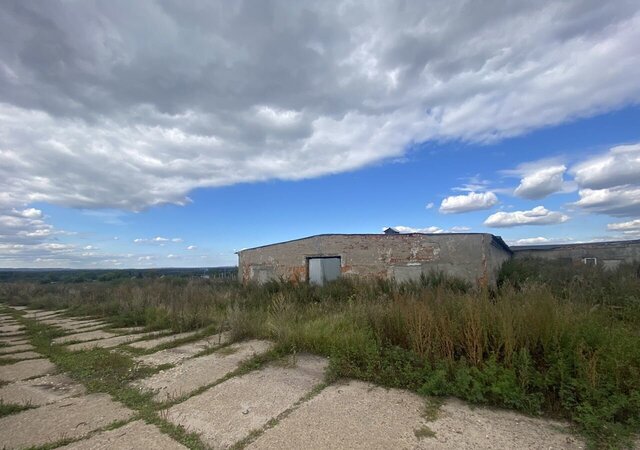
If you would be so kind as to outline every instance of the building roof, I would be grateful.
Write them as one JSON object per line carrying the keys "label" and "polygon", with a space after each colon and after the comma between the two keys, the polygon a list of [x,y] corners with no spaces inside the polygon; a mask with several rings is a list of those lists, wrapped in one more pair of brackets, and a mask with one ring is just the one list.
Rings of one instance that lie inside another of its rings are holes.
{"label": "building roof", "polygon": [[384,238],[394,238],[398,236],[458,236],[481,235],[486,235],[491,236],[493,243],[509,253],[513,253],[510,247],[505,243],[501,237],[488,233],[413,233],[391,234],[363,233],[358,234],[338,233],[329,233],[325,234],[320,234],[274,243],[243,249],[234,253],[238,254],[250,250],[254,250],[272,246],[284,244],[318,237],[341,236],[372,236]]}

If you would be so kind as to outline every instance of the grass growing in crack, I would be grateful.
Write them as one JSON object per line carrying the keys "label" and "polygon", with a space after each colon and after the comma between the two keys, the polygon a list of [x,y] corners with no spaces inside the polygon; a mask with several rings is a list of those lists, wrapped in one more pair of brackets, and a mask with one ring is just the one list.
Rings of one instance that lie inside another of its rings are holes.
{"label": "grass growing in crack", "polygon": [[207,384],[196,389],[187,394],[177,397],[171,398],[161,403],[161,408],[167,408],[176,404],[181,403],[190,398],[200,394],[211,388],[224,382],[231,378],[247,374],[247,373],[258,370],[271,363],[285,356],[285,350],[279,347],[276,347],[267,352],[256,355],[240,363],[237,368],[211,383]]}
{"label": "grass growing in crack", "polygon": [[0,399],[0,417],[2,417],[17,413],[23,411],[34,408],[34,406],[28,405],[16,404],[10,403],[6,403]]}
{"label": "grass growing in crack", "polygon": [[[139,356],[156,352],[195,342],[200,340],[217,334],[217,327],[213,326],[209,326],[200,330],[194,335],[171,340],[167,342],[159,344],[151,348],[141,348],[128,345],[124,346],[129,353],[133,355]],[[152,341],[163,337],[167,337],[173,334],[169,329],[167,332],[160,335],[148,337],[135,342]]]}
{"label": "grass growing in crack", "polygon": [[436,433],[427,426],[423,424],[423,426],[415,430],[414,431],[415,436],[420,440],[424,439],[425,438],[432,438],[436,436]]}
{"label": "grass growing in crack", "polygon": [[442,399],[432,397],[425,399],[425,408],[421,416],[428,421],[435,421],[438,417],[439,412],[441,407],[443,403]]}
{"label": "grass growing in crack", "polygon": [[[313,388],[290,407],[281,413],[276,417],[269,420],[263,427],[253,430],[244,438],[233,445],[230,450],[242,450],[257,439],[268,430],[274,427],[289,416],[302,405],[318,395],[328,386],[338,381],[334,373],[330,370],[326,370],[324,380],[320,383],[316,384]],[[283,359],[285,362],[285,367],[294,367],[297,363],[296,358],[297,356],[295,352],[293,354],[285,355],[271,361],[271,364],[282,364]],[[281,348],[279,351],[282,352]]]}
{"label": "grass growing in crack", "polygon": [[10,358],[0,358],[0,366],[8,365],[16,363],[22,361],[22,359]]}

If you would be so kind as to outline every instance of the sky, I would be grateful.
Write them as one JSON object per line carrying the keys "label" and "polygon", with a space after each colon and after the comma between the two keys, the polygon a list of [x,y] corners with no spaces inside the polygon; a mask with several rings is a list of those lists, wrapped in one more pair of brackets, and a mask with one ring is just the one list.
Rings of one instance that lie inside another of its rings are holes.
{"label": "sky", "polygon": [[640,238],[640,1],[396,1],[144,1],[7,0],[0,3],[0,268],[87,268],[206,267],[236,264],[239,249],[322,233],[379,233],[387,226],[402,232],[488,232],[516,245]]}

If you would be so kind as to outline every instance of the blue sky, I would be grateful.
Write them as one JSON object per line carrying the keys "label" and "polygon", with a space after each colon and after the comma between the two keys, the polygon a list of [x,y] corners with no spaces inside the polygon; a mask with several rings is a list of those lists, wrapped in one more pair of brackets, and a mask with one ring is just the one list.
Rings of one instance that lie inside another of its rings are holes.
{"label": "blue sky", "polygon": [[[400,7],[338,2],[331,7],[302,3],[294,9],[275,1],[256,13],[240,2],[232,12],[148,1],[136,4],[88,2],[68,11],[66,5],[4,4],[0,53],[0,267],[149,267],[234,265],[239,249],[321,233],[378,233],[388,225],[405,232],[491,232],[514,244],[548,243],[640,238],[640,57],[638,51],[640,8],[633,2],[601,5],[575,1],[496,9],[495,14],[482,15],[464,2],[453,15],[446,2]],[[208,27],[200,23],[202,13],[235,25]],[[143,33],[131,18],[147,24]],[[34,14],[49,19],[34,23]],[[41,51],[51,41],[58,46]]]}

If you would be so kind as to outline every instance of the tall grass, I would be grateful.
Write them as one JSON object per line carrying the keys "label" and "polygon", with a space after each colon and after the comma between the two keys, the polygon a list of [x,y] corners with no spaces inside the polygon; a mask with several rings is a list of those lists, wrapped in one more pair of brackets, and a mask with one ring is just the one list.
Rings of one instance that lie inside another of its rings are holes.
{"label": "tall grass", "polygon": [[271,338],[290,350],[315,352],[330,357],[335,374],[413,390],[426,395],[453,395],[475,403],[503,406],[534,414],[541,413],[571,419],[596,445],[619,445],[640,426],[640,284],[633,267],[623,267],[612,273],[593,268],[568,268],[548,262],[514,261],[505,265],[496,291],[477,291],[457,281],[434,275],[409,284],[397,284],[386,281],[367,282],[345,279],[322,287],[273,282],[262,286],[212,283],[198,279],[186,281],[173,279],[68,285],[0,284],[0,300],[43,307],[66,307],[78,313],[109,316],[118,324],[166,327],[182,330],[213,324],[229,329],[235,338],[254,337]]}

